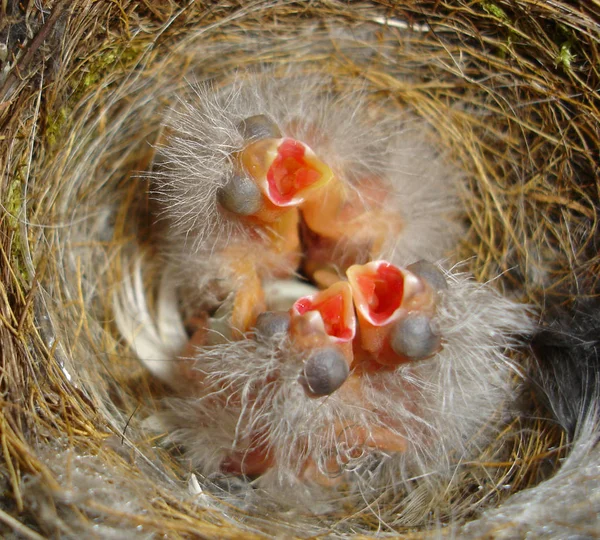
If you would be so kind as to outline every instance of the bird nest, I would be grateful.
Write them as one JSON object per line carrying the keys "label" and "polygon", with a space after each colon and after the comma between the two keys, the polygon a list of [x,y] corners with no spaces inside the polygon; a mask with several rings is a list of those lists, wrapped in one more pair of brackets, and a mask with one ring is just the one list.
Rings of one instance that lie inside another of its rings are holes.
{"label": "bird nest", "polygon": [[[359,533],[371,536],[384,532],[420,537],[433,529],[496,534],[499,524],[484,517],[515,494],[553,476],[568,451],[562,436],[524,384],[517,414],[505,419],[505,427],[476,460],[457,469],[457,479],[438,500],[396,499],[393,525],[381,522],[382,509],[350,509],[315,517],[236,502],[204,488],[177,448],[165,448],[143,422],[156,408],[165,389],[151,379],[120,338],[113,320],[112,299],[134,245],[154,254],[156,225],[144,173],[152,166],[157,146],[164,142],[164,116],[192,81],[209,81],[218,89],[245,72],[268,69],[272,76],[328,74],[335,90],[361,93],[367,107],[394,106],[426,121],[430,140],[462,174],[461,195],[466,232],[453,254],[479,282],[489,281],[505,295],[535,307],[542,317],[549,304],[569,304],[577,297],[594,294],[600,273],[597,234],[599,113],[598,32],[600,13],[582,3],[522,1],[357,3],[265,1],[254,2],[56,1],[42,3],[0,2],[0,166],[2,170],[2,293],[0,297],[2,349],[2,411],[0,415],[2,498],[0,528],[26,538],[95,536],[102,537],[250,537],[264,534]],[[528,369],[527,353],[514,359]]]}

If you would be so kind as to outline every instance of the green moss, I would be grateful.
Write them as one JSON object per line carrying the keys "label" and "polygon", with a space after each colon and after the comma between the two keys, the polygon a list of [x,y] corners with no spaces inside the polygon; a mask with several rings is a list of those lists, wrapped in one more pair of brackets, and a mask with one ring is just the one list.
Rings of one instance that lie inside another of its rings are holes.
{"label": "green moss", "polygon": [[133,64],[139,57],[142,51],[142,47],[131,45],[127,47],[113,47],[93,57],[82,68],[84,74],[79,83],[75,89],[75,96],[78,100],[90,87],[96,86],[104,77],[118,66],[125,69]]}
{"label": "green moss", "polygon": [[97,56],[83,68],[87,71],[80,82],[78,91],[82,92],[92,86],[95,86],[111,69],[117,62],[120,56],[119,51],[112,49],[104,53]]}
{"label": "green moss", "polygon": [[506,13],[503,9],[493,2],[486,0],[482,0],[481,5],[484,11],[490,15],[500,20],[505,23],[509,24],[510,20]]}
{"label": "green moss", "polygon": [[23,283],[29,282],[29,277],[24,260],[23,250],[23,241],[28,241],[22,238],[19,229],[20,220],[25,217],[21,215],[23,202],[23,192],[22,194],[23,179],[20,172],[17,172],[8,185],[4,199],[4,205],[7,211],[7,219],[9,224],[9,228],[15,233],[12,238],[10,255],[12,268],[22,279]]}
{"label": "green moss", "polygon": [[47,118],[45,134],[47,144],[52,148],[56,142],[59,135],[65,124],[71,110],[71,107],[64,106],[59,109],[55,115],[51,115]]}
{"label": "green moss", "polygon": [[15,176],[12,181],[9,183],[5,197],[4,205],[8,213],[8,220],[11,228],[16,230],[18,223],[18,216],[21,210],[23,200],[22,195],[22,181],[19,176]]}
{"label": "green moss", "polygon": [[49,146],[54,146],[66,126],[75,105],[83,96],[86,92],[98,85],[106,76],[118,67],[125,69],[135,63],[142,51],[142,46],[130,46],[125,48],[121,47],[114,47],[98,54],[82,65],[80,78],[75,76],[71,78],[74,82],[71,89],[71,96],[61,108],[54,114],[49,114],[47,119],[45,135]]}
{"label": "green moss", "polygon": [[577,57],[572,51],[573,42],[567,41],[560,46],[560,49],[555,61],[557,66],[562,65],[565,69],[570,70],[572,61]]}
{"label": "green moss", "polygon": [[556,67],[561,66],[566,70],[570,70],[572,67],[572,63],[576,58],[577,56],[574,51],[576,47],[576,37],[572,30],[562,24],[558,24],[556,27],[556,35],[553,37],[555,42],[559,48],[559,53],[556,55],[555,62]]}
{"label": "green moss", "polygon": [[495,3],[488,0],[481,0],[480,4],[482,8],[487,14],[492,16],[505,25],[509,27],[506,37],[506,43],[499,46],[497,53],[498,57],[505,59],[510,54],[510,50],[515,40],[515,33],[511,26],[512,22],[506,12],[499,6]]}

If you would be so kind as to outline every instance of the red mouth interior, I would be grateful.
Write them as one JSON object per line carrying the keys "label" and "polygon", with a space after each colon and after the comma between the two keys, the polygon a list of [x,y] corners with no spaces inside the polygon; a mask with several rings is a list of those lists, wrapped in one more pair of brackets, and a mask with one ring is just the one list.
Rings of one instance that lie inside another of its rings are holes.
{"label": "red mouth interior", "polygon": [[345,324],[344,320],[345,304],[343,294],[336,294],[327,297],[322,300],[312,300],[308,297],[301,298],[293,305],[298,313],[302,315],[310,311],[318,311],[323,319],[326,333],[331,336],[347,341],[351,340],[354,336],[353,328]]}
{"label": "red mouth interior", "polygon": [[403,298],[404,280],[403,276],[400,270],[388,263],[379,264],[379,266],[375,272],[371,272],[356,276],[356,282],[368,306],[369,311],[369,315],[373,323],[380,324],[386,321],[400,306]]}
{"label": "red mouth interior", "polygon": [[267,178],[269,189],[269,193],[274,203],[279,204],[289,203],[294,197],[298,191],[309,186],[321,178],[321,173],[310,165],[305,158],[305,146],[293,139],[285,139],[278,148],[278,154],[271,165],[267,173]]}

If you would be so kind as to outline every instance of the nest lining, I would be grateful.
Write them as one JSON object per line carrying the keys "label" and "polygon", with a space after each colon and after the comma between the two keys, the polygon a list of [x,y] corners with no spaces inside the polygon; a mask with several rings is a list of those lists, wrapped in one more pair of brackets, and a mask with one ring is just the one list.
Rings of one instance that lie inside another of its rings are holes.
{"label": "nest lining", "polygon": [[[144,183],[135,176],[150,165],[164,112],[190,76],[222,82],[233,69],[270,65],[276,69],[291,62],[305,73],[328,68],[340,87],[367,89],[371,100],[390,98],[427,120],[434,127],[439,146],[467,173],[468,187],[463,195],[470,230],[458,253],[480,281],[503,275],[496,283],[507,292],[539,305],[551,294],[572,298],[576,292],[594,292],[598,266],[595,238],[597,156],[590,150],[598,140],[595,59],[598,16],[562,3],[560,13],[550,6],[486,2],[476,7],[421,3],[384,12],[376,5],[361,4],[350,10],[334,1],[308,5],[273,2],[244,7],[233,4],[210,5],[75,3],[55,2],[48,13],[14,11],[5,21],[24,29],[22,38],[4,22],[0,24],[11,52],[2,66],[0,117],[4,134],[0,141],[4,175],[2,334],[4,368],[2,431],[5,506],[0,521],[24,535],[72,536],[89,529],[101,537],[169,532],[172,537],[198,535],[234,537],[254,531],[310,531],[311,521],[249,517],[213,503],[204,506],[186,496],[189,473],[175,453],[158,448],[142,429],[138,410],[152,411],[161,392],[118,341],[107,299],[120,277],[120,265],[136,237],[149,237]],[[466,475],[479,477],[439,503],[448,510],[425,521],[421,515],[401,530],[419,535],[435,521],[466,520],[550,474],[564,452],[560,432],[541,420],[514,419],[498,441]],[[327,525],[340,535],[359,530],[374,534],[379,526],[373,514],[367,514],[348,527],[343,516],[334,516]],[[484,475],[490,475],[490,488],[482,498],[465,492]],[[142,225],[134,230],[129,226],[133,208]],[[399,28],[401,21],[420,22],[411,29]],[[26,47],[20,56],[14,45],[21,38]],[[525,408],[535,417],[535,405]],[[94,45],[83,40],[92,34]]]}

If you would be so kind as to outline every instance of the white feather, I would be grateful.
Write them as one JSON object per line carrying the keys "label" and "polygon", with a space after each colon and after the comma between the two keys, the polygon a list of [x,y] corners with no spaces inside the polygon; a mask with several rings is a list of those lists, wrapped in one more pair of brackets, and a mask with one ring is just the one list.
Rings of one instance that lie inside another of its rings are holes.
{"label": "white feather", "polygon": [[162,277],[159,289],[157,314],[155,318],[150,314],[146,300],[146,294],[143,283],[142,258],[137,257],[131,274],[125,274],[120,288],[115,294],[113,299],[115,322],[119,331],[137,356],[153,375],[165,382],[172,384],[175,376],[173,370],[175,358],[184,347],[188,340],[179,311],[175,292],[167,276]]}

